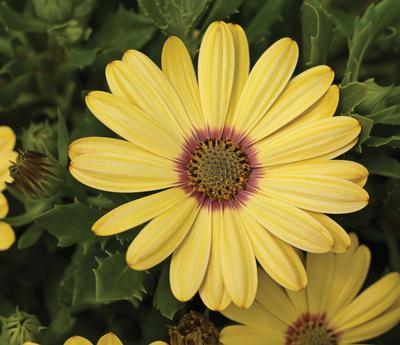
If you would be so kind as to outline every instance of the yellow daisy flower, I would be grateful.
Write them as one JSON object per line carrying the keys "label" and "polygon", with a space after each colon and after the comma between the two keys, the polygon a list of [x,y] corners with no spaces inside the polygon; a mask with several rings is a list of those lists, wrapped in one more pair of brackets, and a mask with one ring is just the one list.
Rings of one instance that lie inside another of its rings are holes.
{"label": "yellow daisy flower", "polygon": [[[16,160],[17,154],[14,150],[16,139],[15,135],[12,129],[6,126],[0,126],[0,219],[4,218],[8,214],[9,208],[7,200],[2,192],[6,187],[6,182],[12,182],[9,172],[9,168],[12,162]],[[0,221],[0,251],[8,250],[15,241],[15,235],[11,226],[4,222]]]}
{"label": "yellow daisy flower", "polygon": [[106,78],[112,93],[93,91],[86,98],[87,106],[99,120],[125,140],[97,137],[79,139],[70,145],[71,173],[76,179],[91,187],[112,192],[140,192],[162,190],[114,209],[93,224],[93,232],[102,236],[116,234],[150,221],[132,242],[127,253],[128,266],[136,270],[145,270],[158,264],[172,254],[170,273],[171,289],[178,300],[187,301],[199,290],[204,303],[212,310],[222,310],[232,302],[241,307],[250,307],[257,291],[257,273],[256,258],[272,278],[287,288],[297,290],[307,285],[306,273],[294,247],[317,253],[346,251],[350,245],[350,239],[344,230],[324,213],[345,213],[357,211],[368,203],[368,195],[363,188],[368,172],[363,166],[349,161],[332,159],[347,151],[356,143],[360,130],[359,121],[347,116],[333,116],[338,103],[338,87],[332,84],[334,72],[327,66],[315,66],[290,80],[298,59],[298,46],[291,38],[283,38],[267,49],[249,73],[249,54],[247,40],[243,29],[238,25],[214,22],[207,30],[201,43],[198,66],[198,82],[189,53],[180,39],[171,36],[165,43],[162,54],[162,70],[141,52],[133,50],[126,51],[121,61],[111,62],[106,69]]}
{"label": "yellow daisy flower", "polygon": [[359,246],[357,237],[352,234],[352,245],[349,251],[343,254],[335,254],[331,253],[319,255],[308,253],[306,265],[309,282],[305,290],[296,292],[284,289],[279,286],[263,272],[259,270],[259,289],[254,304],[248,310],[243,310],[231,305],[221,313],[227,317],[244,325],[229,326],[223,329],[220,336],[220,342],[225,345],[263,345],[267,344],[280,345],[342,345],[353,344],[379,336],[395,326],[400,320],[400,274],[396,272],[388,274],[362,292],[357,296],[366,278],[370,264],[370,250],[364,245]]}

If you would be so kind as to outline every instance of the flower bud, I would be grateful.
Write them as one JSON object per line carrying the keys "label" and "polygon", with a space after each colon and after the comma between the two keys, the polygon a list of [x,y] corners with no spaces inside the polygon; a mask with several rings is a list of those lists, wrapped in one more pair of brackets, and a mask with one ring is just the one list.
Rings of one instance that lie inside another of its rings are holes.
{"label": "flower bud", "polygon": [[44,198],[48,198],[57,193],[64,181],[64,172],[60,164],[52,158],[40,153],[32,151],[27,151],[19,154],[16,162],[10,168],[10,174],[14,181],[14,183],[10,186],[15,188],[29,198],[33,199]]}
{"label": "flower bud", "polygon": [[170,343],[172,345],[218,345],[219,334],[217,328],[212,324],[210,320],[201,314],[193,311],[189,313],[184,315],[176,327],[172,327],[169,329]]}
{"label": "flower bud", "polygon": [[5,344],[12,345],[20,345],[26,342],[34,342],[39,340],[40,332],[44,329],[41,325],[40,322],[36,316],[17,309],[15,313],[8,317],[2,320],[3,325],[1,334],[2,334],[1,338]]}
{"label": "flower bud", "polygon": [[23,149],[26,151],[35,151],[43,154],[56,156],[57,150],[57,146],[56,131],[54,126],[50,125],[48,121],[38,123],[31,123],[29,127],[23,130],[22,139],[21,137]]}
{"label": "flower bud", "polygon": [[33,4],[35,12],[37,17],[50,23],[62,23],[71,17],[74,7],[74,0],[33,0]]}

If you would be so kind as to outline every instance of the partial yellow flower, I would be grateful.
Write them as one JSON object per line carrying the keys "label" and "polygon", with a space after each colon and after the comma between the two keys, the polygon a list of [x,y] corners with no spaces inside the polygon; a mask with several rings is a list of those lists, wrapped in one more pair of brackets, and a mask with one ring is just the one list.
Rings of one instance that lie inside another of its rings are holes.
{"label": "partial yellow flower", "polygon": [[[107,333],[98,340],[97,345],[124,345],[121,341],[115,334],[111,333]],[[66,345],[94,345],[90,341],[83,337],[79,336],[74,336],[70,338],[63,344]]]}
{"label": "partial yellow flower", "polygon": [[233,305],[222,311],[225,316],[241,324],[224,328],[220,335],[220,342],[225,345],[265,345],[268,338],[268,344],[281,345],[342,345],[353,344],[374,338],[386,332],[397,324],[400,320],[400,274],[395,272],[388,274],[362,292],[358,294],[365,281],[370,265],[370,250],[364,245],[359,246],[357,237],[352,233],[352,246],[347,253],[337,254],[331,253],[318,255],[309,253],[307,257],[307,272],[310,282],[305,290],[296,292],[283,289],[263,272],[259,270],[259,289],[254,304],[247,310],[240,309]]}
{"label": "partial yellow flower", "polygon": [[[13,151],[16,141],[16,137],[12,129],[6,126],[0,126],[0,220],[8,215],[9,207],[7,200],[2,192],[6,187],[6,182],[12,182],[9,172],[9,168],[12,162],[16,161],[17,153]],[[0,221],[0,251],[8,250],[15,241],[15,235],[11,226],[4,222]]]}
{"label": "partial yellow flower", "polygon": [[241,307],[250,307],[257,291],[257,272],[256,259],[267,273],[286,289],[299,290],[307,285],[306,271],[294,247],[314,253],[343,252],[350,247],[350,239],[345,230],[323,213],[349,213],[363,208],[368,202],[368,193],[363,189],[368,173],[364,167],[354,162],[332,159],[347,151],[356,143],[360,130],[359,121],[347,116],[334,116],[339,96],[338,86],[332,85],[335,73],[327,66],[316,66],[291,79],[298,57],[298,46],[291,38],[283,38],[267,49],[249,73],[249,50],[244,30],[238,25],[215,22],[207,29],[200,48],[197,78],[189,53],[180,39],[171,36],[165,43],[162,54],[162,71],[141,52],[133,50],[126,51],[121,61],[111,62],[106,69],[106,77],[112,93],[93,91],[86,98],[87,106],[99,120],[125,140],[97,137],[79,139],[70,145],[71,173],[76,179],[91,187],[112,192],[158,192],[118,207],[99,219],[93,226],[93,231],[100,236],[117,234],[144,223],[149,222],[133,241],[127,252],[127,265],[136,270],[146,270],[160,263],[172,254],[170,273],[171,288],[176,298],[186,302],[198,292],[208,308],[219,311],[225,308],[232,302]]}

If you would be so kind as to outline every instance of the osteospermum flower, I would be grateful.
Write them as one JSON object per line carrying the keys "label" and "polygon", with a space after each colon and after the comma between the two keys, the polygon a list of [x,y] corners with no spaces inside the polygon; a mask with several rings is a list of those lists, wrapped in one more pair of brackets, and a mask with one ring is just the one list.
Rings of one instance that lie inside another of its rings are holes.
{"label": "osteospermum flower", "polygon": [[[107,333],[98,340],[97,345],[124,345],[121,341],[115,334],[111,333]],[[64,342],[64,345],[93,345],[93,343],[87,339],[83,337],[79,336],[73,336]],[[21,345],[40,345],[35,343],[29,342],[25,342],[25,343]]]}
{"label": "osteospermum flower", "polygon": [[[0,126],[0,219],[4,218],[8,214],[9,206],[6,198],[2,192],[6,187],[6,182],[12,182],[9,171],[9,168],[17,156],[17,152],[13,151],[15,145],[16,139],[15,135],[11,128],[4,126]],[[0,251],[9,249],[15,240],[15,235],[11,226],[4,222],[0,221]]]}
{"label": "osteospermum flower", "polygon": [[386,332],[397,324],[400,320],[400,273],[390,273],[385,276],[358,295],[367,275],[370,264],[370,250],[364,245],[359,246],[357,237],[353,234],[351,249],[345,254],[335,254],[331,253],[319,255],[308,253],[307,258],[307,271],[309,282],[306,290],[295,292],[281,288],[263,272],[259,271],[259,289],[254,304],[248,310],[242,310],[232,305],[222,312],[226,316],[231,319],[243,324],[224,328],[221,332],[220,342],[225,345],[262,345],[266,344],[283,345],[342,345],[353,344],[376,337]]}
{"label": "osteospermum flower", "polygon": [[70,146],[70,171],[75,178],[90,187],[113,192],[158,192],[117,207],[93,224],[93,232],[102,236],[117,234],[149,221],[130,246],[126,256],[129,267],[138,270],[145,270],[158,264],[172,254],[170,273],[171,288],[176,298],[183,301],[190,299],[199,290],[205,304],[211,309],[224,309],[232,300],[237,306],[246,307],[252,305],[257,289],[257,273],[256,258],[267,273],[286,288],[297,290],[306,286],[307,278],[302,263],[293,247],[316,253],[346,251],[350,245],[350,239],[344,230],[324,213],[345,213],[357,211],[367,204],[368,196],[362,187],[367,179],[367,170],[361,165],[348,161],[332,159],[347,151],[356,143],[360,130],[359,121],[347,116],[333,116],[338,103],[338,87],[332,84],[334,72],[327,66],[316,66],[291,79],[298,57],[298,45],[289,38],[283,38],[267,49],[249,73],[249,50],[244,30],[238,25],[217,22],[210,25],[201,43],[198,66],[198,82],[189,53],[180,39],[171,36],[165,43],[162,54],[162,71],[140,51],[128,50],[120,61],[111,62],[106,69],[106,78],[112,93],[93,91],[86,98],[87,106],[99,120],[125,140],[97,137],[79,139]]}

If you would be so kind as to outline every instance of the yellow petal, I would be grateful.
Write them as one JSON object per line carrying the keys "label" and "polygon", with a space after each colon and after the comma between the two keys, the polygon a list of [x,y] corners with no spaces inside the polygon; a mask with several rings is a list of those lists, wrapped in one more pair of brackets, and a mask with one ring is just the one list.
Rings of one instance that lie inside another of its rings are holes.
{"label": "yellow petal", "polygon": [[3,193],[0,192],[0,219],[5,217],[8,214],[9,208],[8,202],[6,198]]}
{"label": "yellow petal", "polygon": [[199,130],[205,128],[205,123],[201,107],[199,89],[195,72],[191,58],[187,49],[182,41],[177,36],[170,36],[165,43],[162,52],[162,70],[174,88],[180,98],[182,103],[185,108],[193,127]]}
{"label": "yellow petal", "polygon": [[144,223],[164,213],[187,199],[190,196],[180,188],[172,188],[137,199],[122,205],[109,212],[102,217],[93,225],[92,229],[98,236],[107,236],[116,234],[127,230]]}
{"label": "yellow petal", "polygon": [[330,253],[320,255],[309,253],[307,256],[307,273],[309,281],[307,287],[308,308],[311,313],[316,314],[325,313],[327,302],[332,285],[337,283],[334,279],[334,267],[335,261],[334,254]]}
{"label": "yellow petal", "polygon": [[15,241],[15,234],[11,226],[8,224],[0,221],[0,251],[8,250],[12,245]]}
{"label": "yellow petal", "polygon": [[268,339],[268,344],[284,344],[284,334],[274,331],[263,331],[259,330],[246,326],[228,326],[223,329],[220,334],[220,342],[224,345],[266,345],[266,339]]}
{"label": "yellow petal", "polygon": [[351,242],[350,236],[347,233],[341,226],[329,217],[323,214],[311,212],[306,212],[309,214],[322,224],[329,232],[333,239],[334,243],[333,252],[338,253],[344,253],[350,248]]}
{"label": "yellow petal", "polygon": [[179,245],[183,240],[189,231],[199,211],[199,204],[197,200],[193,198],[189,198],[152,220],[136,237],[129,247],[126,256],[128,264],[132,269],[139,270],[145,270],[154,266],[161,262],[171,254]]}
{"label": "yellow petal", "polygon": [[10,175],[9,168],[10,167],[12,163],[10,162],[15,162],[18,155],[18,153],[14,151],[11,151],[7,152],[0,152],[0,191],[2,191],[6,188],[6,184],[4,183],[11,183],[12,179]]}
{"label": "yellow petal", "polygon": [[348,343],[357,342],[375,338],[385,333],[397,325],[400,321],[400,305],[398,307],[384,313],[380,316],[368,322],[356,327],[347,330],[341,335],[340,340],[347,344]]}
{"label": "yellow petal", "polygon": [[280,177],[270,176],[266,176],[260,179],[259,186],[263,193],[271,197],[300,208],[311,211],[322,213],[338,214],[355,212],[366,206],[369,200],[368,193],[358,185],[343,179],[327,176],[319,176],[316,171],[315,175],[298,175],[294,173],[290,176],[288,175]]}
{"label": "yellow petal", "polygon": [[99,91],[95,91],[88,94],[86,101],[88,107],[91,111],[100,121],[117,134],[129,141],[137,145],[158,155],[171,158],[176,158],[182,151],[181,145],[183,142],[183,138],[173,131],[169,131],[165,120],[163,126],[157,123],[146,113],[136,106],[126,103],[121,99],[109,93]]}
{"label": "yellow petal", "polygon": [[232,122],[236,128],[246,134],[250,131],[267,112],[286,86],[295,68],[298,57],[298,46],[291,38],[283,38],[269,47],[259,59],[251,71],[245,85],[233,118]]}
{"label": "yellow petal", "polygon": [[175,251],[172,257],[170,269],[170,275],[171,289],[175,297],[181,301],[186,301],[193,297],[199,289],[204,277],[209,261],[211,246],[212,223],[211,213],[208,208],[204,207],[200,210],[191,230],[183,241]]}
{"label": "yellow petal", "polygon": [[101,337],[97,343],[97,345],[123,345],[123,344],[119,338],[115,335],[112,333],[108,333]]}
{"label": "yellow petal", "polygon": [[308,311],[308,304],[307,300],[306,289],[305,289],[297,291],[287,290],[286,291],[288,297],[292,303],[298,314],[298,315],[302,315]]}
{"label": "yellow petal", "polygon": [[220,249],[221,253],[221,267],[223,275],[224,283],[233,302],[240,308],[247,308],[253,303],[257,289],[257,269],[255,257],[252,245],[240,219],[240,215],[235,210],[228,208],[224,208],[223,221],[221,235],[221,245]]}
{"label": "yellow petal", "polygon": [[279,284],[288,289],[295,290],[299,290],[305,287],[307,283],[307,276],[303,265],[298,255],[292,247],[271,234],[251,216],[245,212],[241,212],[241,216],[254,249],[254,252],[258,261],[266,272]]}
{"label": "yellow petal", "polygon": [[373,319],[378,316],[391,306],[400,296],[400,274],[396,272],[388,274],[369,287],[344,309],[333,318],[332,325],[339,331],[343,331],[360,325]]}
{"label": "yellow petal", "polygon": [[299,126],[308,123],[331,117],[333,116],[337,108],[339,100],[339,89],[337,85],[332,85],[324,95],[315,103],[289,124],[289,126]]}
{"label": "yellow petal", "polygon": [[38,343],[30,342],[25,342],[21,345],[40,345]]}
{"label": "yellow petal", "polygon": [[221,267],[221,237],[220,232],[224,230],[222,226],[222,214],[220,210],[212,209],[212,229],[211,250],[207,270],[199,292],[202,300],[208,309],[221,311],[227,307],[231,301],[231,299],[224,285]]}
{"label": "yellow petal", "polygon": [[178,131],[185,135],[192,132],[192,127],[189,120],[189,116],[186,112],[179,97],[163,72],[144,54],[136,50],[128,50],[124,55],[122,59],[123,63],[118,65],[121,69],[118,71],[126,74],[125,78],[129,79],[129,85],[137,103],[143,110],[149,114],[162,126],[170,126],[172,130]]}
{"label": "yellow petal", "polygon": [[269,167],[265,169],[265,176],[270,177],[279,177],[295,175],[298,176],[319,175],[342,178],[361,186],[364,186],[368,177],[368,170],[362,165],[353,161],[341,160],[328,160],[312,159],[314,160],[303,161],[277,166]]}
{"label": "yellow petal", "polygon": [[63,344],[66,345],[93,345],[92,342],[91,342],[85,338],[84,338],[80,336],[74,336],[70,338]]}
{"label": "yellow petal", "polygon": [[170,345],[168,343],[161,341],[156,341],[149,344],[150,345]]}
{"label": "yellow petal", "polygon": [[296,310],[290,300],[286,294],[284,289],[282,288],[266,274],[260,270],[259,277],[259,287],[257,292],[256,301],[262,305],[266,310],[284,323],[288,325],[292,324],[299,316]]}
{"label": "yellow petal", "polygon": [[16,138],[15,134],[11,128],[7,126],[0,126],[0,152],[5,152],[12,151],[14,148],[16,142]]}
{"label": "yellow petal", "polygon": [[357,241],[352,234],[352,245],[348,252],[341,254],[335,256],[335,266],[333,276],[334,285],[332,284],[326,304],[327,317],[331,319],[348,305],[355,297],[363,285],[369,269],[371,255],[369,249],[365,246],[358,247]]}
{"label": "yellow petal", "polygon": [[334,77],[334,72],[327,66],[316,66],[305,71],[292,79],[270,109],[260,121],[254,129],[249,134],[252,140],[259,141],[284,126],[303,113],[307,109],[319,100],[325,94],[332,82]]}
{"label": "yellow petal", "polygon": [[200,47],[198,67],[198,72],[200,96],[203,112],[208,128],[212,130],[216,130],[218,133],[222,133],[226,117],[229,109],[235,73],[235,47],[232,32],[224,22],[214,22],[208,28],[204,36]]}
{"label": "yellow petal", "polygon": [[361,128],[359,123],[356,119],[346,116],[336,116],[332,118],[320,120],[294,128],[292,130],[277,134],[267,138],[254,144],[258,160],[262,166],[268,166],[294,162],[320,157],[324,155],[332,153],[350,143],[359,136]]}
{"label": "yellow petal", "polygon": [[267,330],[269,331],[284,332],[287,327],[285,323],[280,320],[269,311],[264,308],[258,301],[255,301],[249,309],[243,309],[238,307],[232,303],[225,309],[220,313],[231,320],[256,329],[263,331]]}
{"label": "yellow petal", "polygon": [[[157,160],[151,153],[147,153],[148,160],[146,157],[146,152],[139,148],[133,150],[131,154],[126,154],[126,152],[114,153],[105,152],[101,153],[92,153],[81,155],[71,161],[69,169],[72,175],[82,183],[96,189],[114,192],[139,192],[157,190],[167,188],[176,185],[179,178],[178,174],[174,171],[172,161]],[[135,155],[136,150],[139,154]]]}
{"label": "yellow petal", "polygon": [[297,208],[273,199],[259,193],[249,197],[245,202],[245,208],[253,217],[269,231],[277,237],[286,242],[296,247],[310,252],[321,253],[330,251],[333,246],[333,239],[327,230],[318,222],[312,217],[305,212]]}
{"label": "yellow petal", "polygon": [[234,42],[235,56],[235,70],[230,104],[227,117],[225,123],[225,125],[229,127],[233,127],[232,120],[234,114],[236,110],[240,97],[248,76],[249,72],[250,63],[249,48],[247,38],[245,32],[241,26],[236,24],[228,23],[228,27],[232,34]]}

